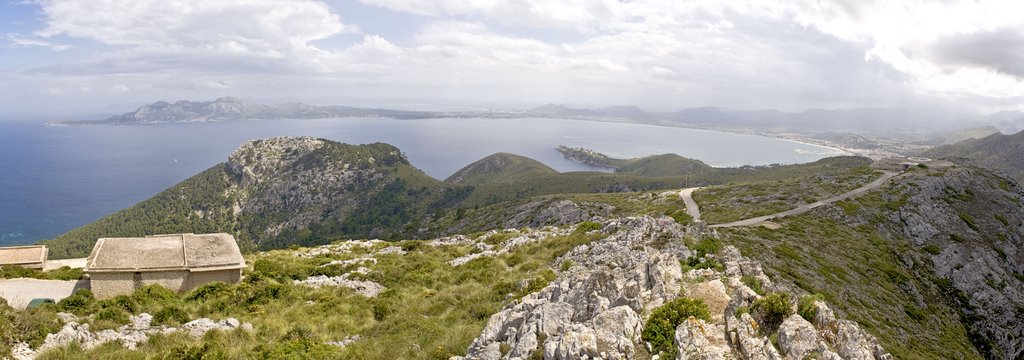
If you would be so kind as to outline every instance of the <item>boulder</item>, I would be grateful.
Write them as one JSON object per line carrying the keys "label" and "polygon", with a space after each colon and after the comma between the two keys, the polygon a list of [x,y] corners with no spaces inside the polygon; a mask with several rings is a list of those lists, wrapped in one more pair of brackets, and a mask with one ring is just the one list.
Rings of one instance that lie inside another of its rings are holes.
{"label": "boulder", "polygon": [[799,315],[795,314],[787,318],[781,325],[778,332],[778,344],[781,355],[788,360],[802,360],[809,354],[818,349],[819,340],[817,332],[813,325]]}

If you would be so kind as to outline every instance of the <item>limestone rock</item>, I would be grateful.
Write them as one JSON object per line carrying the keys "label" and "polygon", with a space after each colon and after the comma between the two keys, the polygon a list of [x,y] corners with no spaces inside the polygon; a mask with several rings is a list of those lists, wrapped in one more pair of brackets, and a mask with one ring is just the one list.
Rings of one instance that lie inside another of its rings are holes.
{"label": "limestone rock", "polygon": [[778,332],[778,345],[782,356],[788,360],[801,360],[818,348],[819,339],[816,330],[812,324],[799,315],[795,314],[787,318],[781,325]]}

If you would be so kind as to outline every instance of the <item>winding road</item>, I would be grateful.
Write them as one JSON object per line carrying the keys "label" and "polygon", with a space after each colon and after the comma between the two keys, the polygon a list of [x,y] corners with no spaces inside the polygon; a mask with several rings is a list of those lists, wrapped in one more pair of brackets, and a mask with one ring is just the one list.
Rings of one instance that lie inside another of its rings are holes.
{"label": "winding road", "polygon": [[[725,223],[708,225],[713,228],[751,226],[758,225],[772,219],[795,215],[803,213],[824,205],[830,204],[856,196],[878,188],[887,181],[900,173],[897,172],[883,171],[883,175],[877,179],[860,187],[840,195],[835,196],[827,199],[804,205],[783,212]],[[686,206],[687,213],[696,220],[700,220],[700,212],[699,207],[692,197],[692,192],[700,188],[688,188],[680,191],[680,195]]]}

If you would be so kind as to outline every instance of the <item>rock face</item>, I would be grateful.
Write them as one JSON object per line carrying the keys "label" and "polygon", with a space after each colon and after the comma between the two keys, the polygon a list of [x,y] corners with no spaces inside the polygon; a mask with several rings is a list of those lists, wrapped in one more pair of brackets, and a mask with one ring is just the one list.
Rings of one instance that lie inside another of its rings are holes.
{"label": "rock face", "polygon": [[985,339],[974,345],[994,358],[1013,359],[1024,357],[1024,303],[1024,205],[1024,190],[1016,183],[967,167],[957,167],[946,171],[943,176],[913,176],[903,181],[915,184],[904,206],[889,215],[891,224],[903,224],[891,231],[910,240],[914,246],[933,249],[928,253],[937,276],[949,280],[953,288],[948,290],[958,293],[952,305],[972,320],[966,324],[976,339]]}
{"label": "rock face", "polygon": [[[569,260],[577,265],[562,273],[548,286],[493,315],[485,328],[468,350],[467,359],[527,358],[533,354],[543,354],[545,359],[569,359],[592,358],[631,359],[638,354],[639,340],[643,322],[640,314],[678,296],[682,277],[679,260],[690,253],[681,243],[682,229],[668,218],[656,219],[646,217],[610,221],[605,224],[605,231],[610,233],[610,237],[573,249],[557,262]],[[503,354],[496,350],[504,347],[510,350]]]}
{"label": "rock face", "polygon": [[[752,315],[738,309],[747,308],[761,297],[740,280],[745,276],[761,279],[764,290],[780,291],[763,272],[758,262],[742,256],[735,247],[726,247],[717,255],[708,255],[703,261],[721,261],[725,270],[695,269],[683,275],[679,261],[696,254],[681,243],[685,230],[669,218],[640,217],[605,221],[603,230],[609,237],[570,250],[556,262],[571,261],[574,265],[562,272],[545,288],[510,304],[492,317],[461,359],[632,359],[649,357],[647,344],[641,338],[646,318],[651,310],[683,294],[688,297],[703,300],[712,313],[710,321],[690,317],[676,327],[674,337],[679,359],[803,359],[815,356],[830,359],[891,359],[874,338],[849,321],[836,319],[829,308],[820,302],[814,324],[794,314],[785,320],[777,333],[767,335]],[[465,238],[437,239],[437,244],[470,244],[474,240]],[[769,339],[769,335],[777,336],[777,346]]]}

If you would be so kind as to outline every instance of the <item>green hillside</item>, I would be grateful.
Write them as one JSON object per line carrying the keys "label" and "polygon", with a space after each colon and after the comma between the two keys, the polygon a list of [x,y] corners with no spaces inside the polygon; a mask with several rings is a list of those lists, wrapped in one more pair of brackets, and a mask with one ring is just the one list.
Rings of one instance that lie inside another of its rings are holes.
{"label": "green hillside", "polygon": [[522,156],[506,153],[496,153],[475,162],[459,170],[445,180],[447,183],[472,185],[494,183],[505,183],[524,180],[544,175],[558,174],[557,171],[538,161]]}

